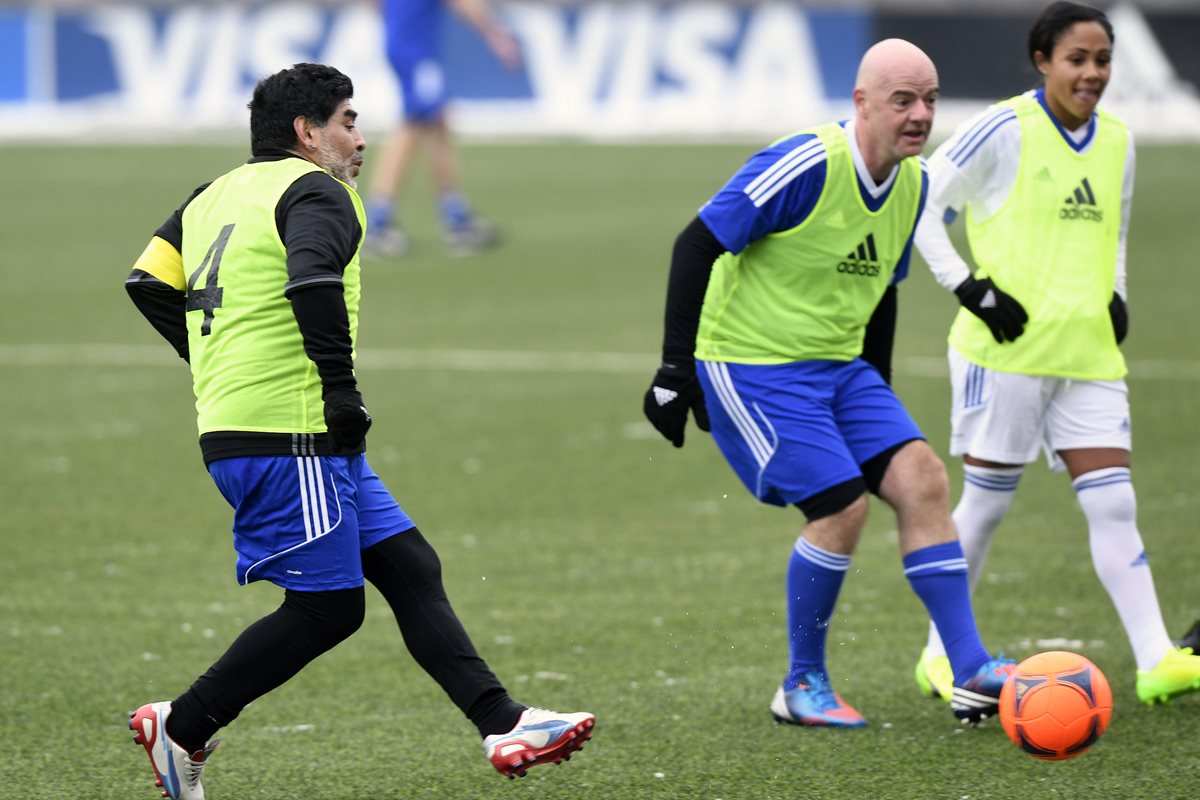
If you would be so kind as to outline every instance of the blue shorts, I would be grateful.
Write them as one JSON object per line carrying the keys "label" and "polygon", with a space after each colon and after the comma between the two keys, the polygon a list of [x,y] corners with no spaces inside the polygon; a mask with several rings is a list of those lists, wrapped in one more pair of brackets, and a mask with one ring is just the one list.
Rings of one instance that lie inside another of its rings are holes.
{"label": "blue shorts", "polygon": [[403,119],[424,123],[434,123],[442,112],[447,100],[446,85],[443,67],[439,60],[433,57],[412,58],[389,55],[389,59],[398,81],[401,95]]}
{"label": "blue shorts", "polygon": [[849,362],[815,361],[762,365],[699,361],[697,373],[703,388],[713,436],[720,450],[748,489],[763,502],[781,506],[801,502],[824,490],[862,476],[861,465],[892,447],[924,436],[894,393],[875,369],[859,358]]}
{"label": "blue shorts", "polygon": [[365,454],[350,456],[269,456],[220,459],[209,464],[209,471],[218,488],[235,511],[233,529],[237,561],[237,581],[242,584],[265,579],[288,590],[323,591],[359,587],[364,583],[360,551],[415,526],[367,463]]}

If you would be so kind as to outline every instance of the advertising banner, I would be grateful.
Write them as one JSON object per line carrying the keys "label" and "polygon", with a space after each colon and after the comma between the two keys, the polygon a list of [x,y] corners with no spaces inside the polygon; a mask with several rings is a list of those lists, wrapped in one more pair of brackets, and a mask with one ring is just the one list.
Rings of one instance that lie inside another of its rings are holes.
{"label": "advertising banner", "polygon": [[[1034,76],[1024,61],[1024,16],[909,16],[857,10],[806,9],[790,3],[763,4],[599,2],[576,5],[512,2],[497,7],[522,46],[523,63],[512,71],[501,66],[471,29],[449,15],[441,47],[458,130],[487,137],[555,136],[600,139],[769,137],[849,113],[857,61],[867,46],[883,36],[901,35],[926,48],[938,65],[945,89],[936,132],[942,133],[989,102],[1031,87]],[[12,137],[204,137],[215,131],[244,132],[249,92],[259,77],[299,61],[329,62],[353,77],[363,127],[385,129],[401,111],[396,81],[384,56],[381,23],[374,4],[324,5],[311,3],[215,4],[195,2],[160,8],[126,4],[56,7],[37,5],[0,10],[0,135]],[[1129,3],[1110,11],[1118,36],[1114,78],[1103,105],[1129,121],[1139,138],[1194,139],[1200,129],[1200,101],[1192,82],[1178,74],[1151,21]],[[1200,15],[1177,15],[1172,31],[1192,25],[1200,38]]]}

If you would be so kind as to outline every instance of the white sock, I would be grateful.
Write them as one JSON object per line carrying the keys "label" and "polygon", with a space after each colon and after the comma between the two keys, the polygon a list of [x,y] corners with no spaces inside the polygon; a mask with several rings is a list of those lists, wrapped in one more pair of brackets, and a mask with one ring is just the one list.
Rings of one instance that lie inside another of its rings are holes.
{"label": "white sock", "polygon": [[[968,566],[968,582],[972,593],[977,585],[993,534],[1005,516],[1010,506],[1024,467],[991,468],[965,464],[963,493],[953,513],[953,517]],[[931,621],[927,646],[929,654],[935,656],[945,655],[945,649],[935,625]]]}
{"label": "white sock", "polygon": [[1155,667],[1172,645],[1163,621],[1143,543],[1136,524],[1136,501],[1129,468],[1114,467],[1091,471],[1076,478],[1073,483],[1079,503],[1088,521],[1090,547],[1095,570],[1115,606],[1129,639],[1139,670],[1148,670]]}

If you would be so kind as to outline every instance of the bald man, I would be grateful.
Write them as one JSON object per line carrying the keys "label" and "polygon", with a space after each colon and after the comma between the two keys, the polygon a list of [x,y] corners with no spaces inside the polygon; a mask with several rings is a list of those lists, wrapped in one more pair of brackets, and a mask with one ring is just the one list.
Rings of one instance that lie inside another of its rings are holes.
{"label": "bald man", "polygon": [[892,38],[872,46],[862,58],[853,95],[854,118],[788,135],[752,156],[675,240],[667,294],[663,361],[644,400],[645,415],[676,448],[682,446],[689,409],[698,428],[709,432],[745,486],[763,503],[797,507],[807,519],[790,555],[786,582],[790,664],[770,706],[776,721],[805,725],[861,728],[866,720],[834,691],[825,660],[825,639],[838,594],[866,519],[870,491],[895,510],[906,577],[946,639],[954,677],[952,708],[955,717],[972,724],[995,713],[999,691],[1014,662],[991,656],[979,638],[970,604],[965,560],[949,513],[947,472],[889,386],[897,284],[907,274],[914,228],[924,203],[928,184],[920,154],[929,135],[939,89],[935,66],[917,46]]}

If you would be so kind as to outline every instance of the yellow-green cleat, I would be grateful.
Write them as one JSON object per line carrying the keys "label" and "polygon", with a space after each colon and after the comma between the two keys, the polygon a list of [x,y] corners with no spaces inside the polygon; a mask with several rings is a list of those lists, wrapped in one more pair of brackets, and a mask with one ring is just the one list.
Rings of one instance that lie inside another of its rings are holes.
{"label": "yellow-green cleat", "polygon": [[948,657],[944,654],[940,655],[929,654],[928,648],[924,648],[915,669],[914,677],[921,692],[925,696],[950,702],[953,689],[953,674]]}
{"label": "yellow-green cleat", "polygon": [[1170,649],[1162,660],[1151,670],[1138,671],[1136,685],[1137,694],[1140,700],[1148,705],[1170,702],[1173,697],[1200,690],[1200,656],[1194,654],[1191,647]]}

